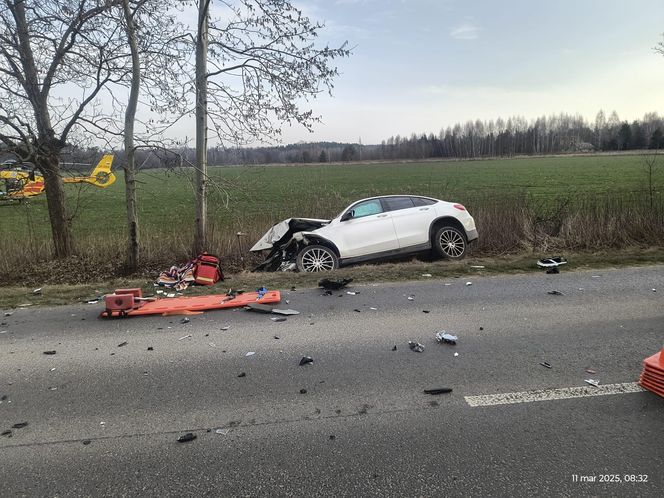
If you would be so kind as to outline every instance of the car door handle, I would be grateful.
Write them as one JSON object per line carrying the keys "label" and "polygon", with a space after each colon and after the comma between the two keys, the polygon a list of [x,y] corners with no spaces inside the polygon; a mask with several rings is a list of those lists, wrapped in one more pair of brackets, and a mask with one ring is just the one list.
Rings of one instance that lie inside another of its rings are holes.
{"label": "car door handle", "polygon": [[389,216],[386,214],[381,214],[376,216],[378,217],[376,218],[383,218]]}
{"label": "car door handle", "polygon": [[423,207],[418,209],[421,211],[425,211],[430,209],[427,207]]}

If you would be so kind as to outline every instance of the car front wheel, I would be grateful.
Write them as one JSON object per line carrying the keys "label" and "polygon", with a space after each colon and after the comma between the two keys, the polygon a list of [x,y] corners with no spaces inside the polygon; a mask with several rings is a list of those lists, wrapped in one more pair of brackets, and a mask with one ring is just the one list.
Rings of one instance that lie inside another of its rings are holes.
{"label": "car front wheel", "polygon": [[337,256],[332,250],[327,247],[319,245],[312,245],[306,247],[299,252],[297,256],[297,267],[300,272],[313,272],[328,271],[337,269],[339,265]]}
{"label": "car front wheel", "polygon": [[434,236],[433,245],[437,254],[445,258],[452,259],[461,259],[465,256],[468,246],[465,234],[455,227],[447,226],[443,226],[437,230]]}

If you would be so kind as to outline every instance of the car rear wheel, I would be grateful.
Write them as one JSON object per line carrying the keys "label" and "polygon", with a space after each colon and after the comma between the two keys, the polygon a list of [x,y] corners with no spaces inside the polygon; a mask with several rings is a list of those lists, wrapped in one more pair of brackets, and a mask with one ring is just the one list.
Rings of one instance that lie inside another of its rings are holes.
{"label": "car rear wheel", "polygon": [[457,228],[450,226],[443,226],[437,230],[434,236],[433,245],[437,254],[448,259],[461,259],[465,256],[468,246],[465,234]]}
{"label": "car rear wheel", "polygon": [[319,245],[310,245],[301,250],[297,256],[297,267],[300,272],[312,272],[329,271],[337,269],[339,265],[337,256],[332,250],[327,247]]}

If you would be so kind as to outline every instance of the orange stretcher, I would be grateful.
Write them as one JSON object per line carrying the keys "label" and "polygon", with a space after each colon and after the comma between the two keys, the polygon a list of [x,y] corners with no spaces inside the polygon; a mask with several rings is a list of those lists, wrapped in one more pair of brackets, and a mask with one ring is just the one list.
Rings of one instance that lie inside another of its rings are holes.
{"label": "orange stretcher", "polygon": [[118,289],[112,294],[105,296],[105,310],[100,314],[100,318],[114,318],[161,314],[172,314],[231,308],[243,307],[253,303],[270,304],[280,302],[280,291],[267,291],[261,298],[257,292],[251,292],[227,296],[223,294],[199,296],[167,298],[143,298],[141,289],[137,288],[130,289]]}
{"label": "orange stretcher", "polygon": [[661,351],[647,358],[643,362],[643,370],[641,374],[639,384],[643,387],[659,395],[664,397],[664,347]]}

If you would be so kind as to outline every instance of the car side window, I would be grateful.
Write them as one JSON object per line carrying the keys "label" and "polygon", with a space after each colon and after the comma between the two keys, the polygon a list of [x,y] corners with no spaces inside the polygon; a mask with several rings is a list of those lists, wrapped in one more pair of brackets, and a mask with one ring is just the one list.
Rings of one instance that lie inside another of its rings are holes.
{"label": "car side window", "polygon": [[435,201],[429,199],[418,197],[413,197],[412,199],[414,204],[416,207],[427,206],[435,204]]}
{"label": "car side window", "polygon": [[388,197],[383,199],[384,204],[385,203],[387,211],[395,211],[404,209],[413,208],[414,206],[413,200],[409,197]]}
{"label": "car side window", "polygon": [[352,218],[354,219],[381,213],[383,210],[380,201],[377,199],[362,202],[358,204],[352,208],[353,214]]}

